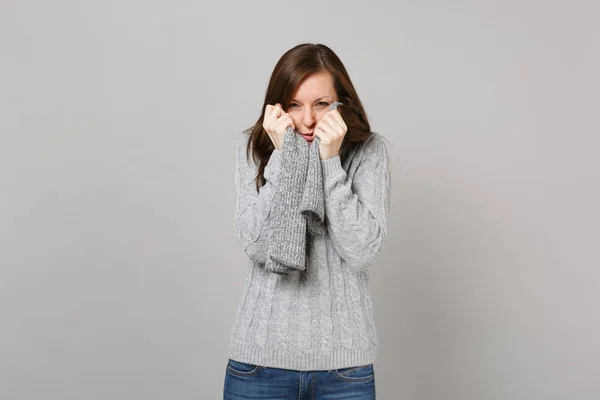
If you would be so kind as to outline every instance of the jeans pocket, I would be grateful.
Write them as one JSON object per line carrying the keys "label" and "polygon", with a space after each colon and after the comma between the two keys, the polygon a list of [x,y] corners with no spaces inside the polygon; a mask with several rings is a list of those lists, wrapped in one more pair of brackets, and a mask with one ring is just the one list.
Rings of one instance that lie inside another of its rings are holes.
{"label": "jeans pocket", "polygon": [[345,381],[352,382],[368,382],[374,379],[374,371],[373,364],[369,364],[367,365],[354,367],[350,367],[333,370],[334,374],[339,378]]}
{"label": "jeans pocket", "polygon": [[258,365],[242,362],[237,361],[229,359],[227,366],[227,372],[239,377],[252,376],[258,374],[262,368]]}

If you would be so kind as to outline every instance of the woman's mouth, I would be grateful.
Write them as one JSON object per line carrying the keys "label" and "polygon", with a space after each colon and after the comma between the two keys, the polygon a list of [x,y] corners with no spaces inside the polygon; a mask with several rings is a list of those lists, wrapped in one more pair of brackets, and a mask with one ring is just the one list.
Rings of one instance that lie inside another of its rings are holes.
{"label": "woman's mouth", "polygon": [[312,141],[314,139],[313,136],[313,132],[309,132],[311,133],[301,134],[301,135],[304,139],[308,141]]}

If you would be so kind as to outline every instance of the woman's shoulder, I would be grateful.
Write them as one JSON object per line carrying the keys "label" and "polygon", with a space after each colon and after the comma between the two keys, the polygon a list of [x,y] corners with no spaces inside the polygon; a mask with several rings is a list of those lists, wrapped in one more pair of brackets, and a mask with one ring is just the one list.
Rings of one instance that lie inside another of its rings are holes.
{"label": "woman's shoulder", "polygon": [[251,128],[248,128],[238,132],[236,136],[236,142],[239,144],[247,144],[251,135]]}
{"label": "woman's shoulder", "polygon": [[352,151],[346,165],[347,172],[351,171],[360,172],[361,175],[374,176],[385,173],[389,168],[389,161],[388,152],[386,144],[386,140],[382,134],[377,132],[371,132],[369,136]]}
{"label": "woman's shoulder", "polygon": [[248,147],[249,142],[251,135],[251,128],[248,128],[238,132],[235,136],[234,141],[235,141],[236,151],[238,154],[246,154]]}
{"label": "woman's shoulder", "polygon": [[361,145],[362,152],[364,157],[380,159],[386,157],[387,157],[387,151],[386,140],[384,136],[380,133],[372,131],[365,141]]}
{"label": "woman's shoulder", "polygon": [[380,145],[384,145],[385,138],[384,137],[382,133],[371,131],[369,136],[367,138],[364,143],[365,147],[366,145],[375,146]]}

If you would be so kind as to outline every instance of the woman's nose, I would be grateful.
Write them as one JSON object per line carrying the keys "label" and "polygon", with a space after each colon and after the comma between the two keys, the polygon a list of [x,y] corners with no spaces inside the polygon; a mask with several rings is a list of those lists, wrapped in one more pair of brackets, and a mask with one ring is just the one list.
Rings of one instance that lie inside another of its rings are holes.
{"label": "woman's nose", "polygon": [[313,125],[315,120],[312,108],[308,108],[304,111],[303,120],[303,124],[308,127]]}

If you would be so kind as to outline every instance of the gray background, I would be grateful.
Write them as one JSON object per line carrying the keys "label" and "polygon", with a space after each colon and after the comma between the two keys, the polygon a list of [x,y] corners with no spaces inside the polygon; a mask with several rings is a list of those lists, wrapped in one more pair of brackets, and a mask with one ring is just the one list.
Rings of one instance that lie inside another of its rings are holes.
{"label": "gray background", "polygon": [[301,42],[327,43],[344,60],[375,130],[388,138],[393,161],[393,199],[388,241],[373,266],[371,284],[381,347],[375,366],[379,399],[449,400],[600,399],[600,298],[598,114],[600,55],[599,2],[472,1],[354,2],[231,2],[110,0],[98,2],[1,0],[0,17],[0,399],[221,399],[229,335],[244,279],[245,258],[233,232],[234,136],[258,119],[270,71],[284,51]]}

